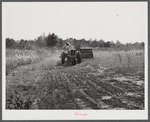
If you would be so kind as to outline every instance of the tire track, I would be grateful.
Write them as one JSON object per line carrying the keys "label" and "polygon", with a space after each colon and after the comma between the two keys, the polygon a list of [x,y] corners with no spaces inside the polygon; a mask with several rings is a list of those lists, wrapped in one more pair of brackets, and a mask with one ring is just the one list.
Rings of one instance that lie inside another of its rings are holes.
{"label": "tire track", "polygon": [[[82,103],[82,105],[83,108],[82,109],[90,108],[88,107],[91,106],[95,108],[100,108],[100,106],[93,98],[93,94],[92,96],[88,96],[90,95],[84,92],[84,88],[90,87],[88,86],[87,86],[86,82],[84,82],[80,79],[76,77],[73,76],[77,75],[75,76],[80,76],[76,71],[72,70],[71,69],[70,74],[67,78],[71,80],[73,80],[73,82],[74,82],[76,86],[76,90],[78,93],[79,95],[80,93],[79,98],[76,99],[76,101],[79,105],[80,107],[81,105],[80,104]],[[88,101],[90,103],[85,103],[86,102]],[[79,99],[80,97],[80,101],[79,103]],[[83,106],[83,102],[84,104],[85,102],[84,106]],[[86,104],[88,105],[86,106],[85,104]]]}

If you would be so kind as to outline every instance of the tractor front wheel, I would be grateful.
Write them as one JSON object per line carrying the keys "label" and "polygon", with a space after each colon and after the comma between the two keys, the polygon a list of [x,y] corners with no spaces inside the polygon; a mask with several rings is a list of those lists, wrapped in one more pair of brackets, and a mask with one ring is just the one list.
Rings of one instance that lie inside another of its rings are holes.
{"label": "tractor front wheel", "polygon": [[74,57],[72,60],[72,65],[76,65],[76,59]]}
{"label": "tractor front wheel", "polygon": [[65,53],[63,52],[61,56],[61,63],[64,64],[65,62]]}

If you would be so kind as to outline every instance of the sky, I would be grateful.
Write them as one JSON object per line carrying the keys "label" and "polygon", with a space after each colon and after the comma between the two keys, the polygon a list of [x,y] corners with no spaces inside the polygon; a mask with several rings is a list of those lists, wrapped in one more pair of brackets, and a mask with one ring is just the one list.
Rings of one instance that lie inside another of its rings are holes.
{"label": "sky", "polygon": [[99,40],[102,39],[107,42],[108,41],[112,41],[116,42],[118,39],[122,43],[126,43],[143,42],[147,41],[148,35],[148,23],[147,2],[2,2],[2,33],[5,38],[12,38],[16,40],[25,39],[29,40],[33,40],[44,33],[46,37],[50,33],[55,33],[58,37],[63,39],[70,38],[82,39],[83,38],[87,40],[91,39],[95,39]]}

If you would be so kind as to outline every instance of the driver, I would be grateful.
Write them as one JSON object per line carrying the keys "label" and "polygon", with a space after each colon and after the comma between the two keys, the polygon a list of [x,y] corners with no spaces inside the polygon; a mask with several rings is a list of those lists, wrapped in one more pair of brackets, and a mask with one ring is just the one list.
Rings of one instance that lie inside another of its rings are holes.
{"label": "driver", "polygon": [[69,51],[71,46],[69,42],[68,43],[67,41],[66,46],[67,51]]}
{"label": "driver", "polygon": [[74,45],[72,45],[68,42],[66,42],[66,44],[64,48],[63,49],[67,52],[68,52],[72,49],[74,49],[73,46]]}

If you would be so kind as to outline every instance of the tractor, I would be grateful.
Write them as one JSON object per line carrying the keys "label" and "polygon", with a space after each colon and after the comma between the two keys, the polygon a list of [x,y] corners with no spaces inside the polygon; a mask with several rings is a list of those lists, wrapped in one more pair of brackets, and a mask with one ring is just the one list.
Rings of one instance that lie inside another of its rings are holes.
{"label": "tractor", "polygon": [[61,63],[64,64],[65,62],[65,58],[67,58],[68,62],[69,62],[73,65],[76,65],[76,63],[81,63],[82,61],[82,59],[87,58],[93,58],[93,53],[92,48],[88,47],[83,47],[79,49],[78,50],[74,49],[72,49],[67,51],[63,51],[61,54]]}
{"label": "tractor", "polygon": [[72,65],[76,65],[76,61],[79,63],[81,63],[81,59],[82,61],[81,57],[81,53],[80,52],[75,50],[76,49],[72,49],[70,50],[65,52],[65,51],[62,52],[61,57],[61,63],[64,64],[65,63],[65,59],[66,57],[69,63],[70,61]]}

